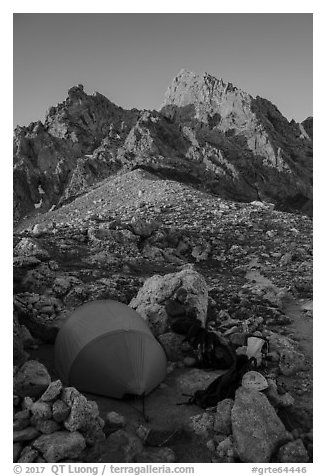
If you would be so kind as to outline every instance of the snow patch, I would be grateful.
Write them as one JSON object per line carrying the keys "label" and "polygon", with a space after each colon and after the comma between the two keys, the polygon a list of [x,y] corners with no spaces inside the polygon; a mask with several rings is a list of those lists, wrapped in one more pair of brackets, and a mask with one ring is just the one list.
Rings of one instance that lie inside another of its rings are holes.
{"label": "snow patch", "polygon": [[40,184],[38,187],[38,191],[40,195],[45,194],[45,192]]}

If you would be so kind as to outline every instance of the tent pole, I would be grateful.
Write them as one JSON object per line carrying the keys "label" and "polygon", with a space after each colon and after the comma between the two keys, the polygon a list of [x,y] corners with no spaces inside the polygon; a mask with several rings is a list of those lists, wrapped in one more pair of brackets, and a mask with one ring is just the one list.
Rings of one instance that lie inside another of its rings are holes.
{"label": "tent pole", "polygon": [[142,411],[144,419],[147,422],[148,421],[148,417],[146,416],[145,409],[145,392],[141,395],[142,399]]}

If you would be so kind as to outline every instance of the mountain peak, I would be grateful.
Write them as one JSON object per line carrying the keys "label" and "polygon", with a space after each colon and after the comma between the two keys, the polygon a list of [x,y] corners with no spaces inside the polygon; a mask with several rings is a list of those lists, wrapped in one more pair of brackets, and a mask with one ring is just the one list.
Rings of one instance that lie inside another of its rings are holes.
{"label": "mountain peak", "polygon": [[[160,111],[124,110],[99,93],[88,95],[80,83],[68,89],[68,97],[61,103],[49,109],[44,125],[40,122],[31,123],[29,127],[16,129],[14,138],[15,160],[15,191],[16,215],[18,219],[37,208],[37,213],[61,204],[84,192],[88,187],[110,175],[140,166],[156,172],[160,177],[171,176],[180,181],[194,183],[213,193],[235,200],[270,200],[275,202],[290,197],[303,197],[300,204],[312,198],[312,120],[307,118],[302,124],[290,123],[270,101],[258,97],[254,98],[231,83],[217,78],[206,72],[200,75],[182,68],[166,92],[164,102]],[[45,193],[40,196],[39,186]]]}

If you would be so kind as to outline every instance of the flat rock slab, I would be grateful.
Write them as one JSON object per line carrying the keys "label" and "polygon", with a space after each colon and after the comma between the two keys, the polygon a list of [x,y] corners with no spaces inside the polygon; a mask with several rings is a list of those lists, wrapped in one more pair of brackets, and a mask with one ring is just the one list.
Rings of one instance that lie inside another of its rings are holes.
{"label": "flat rock slab", "polygon": [[86,446],[84,437],[77,431],[72,432],[66,431],[58,431],[48,435],[42,435],[33,442],[33,447],[39,451],[47,462],[56,462],[68,458],[77,458]]}
{"label": "flat rock slab", "polygon": [[215,379],[226,372],[225,370],[215,371],[207,371],[195,368],[183,374],[178,378],[178,386],[182,393],[193,395],[197,390],[203,390],[207,388]]}
{"label": "flat rock slab", "polygon": [[235,448],[242,462],[249,462],[262,463],[269,462],[272,455],[279,445],[286,442],[289,438],[286,429],[265,395],[255,390],[250,390],[240,387],[236,392],[234,404],[231,412],[232,426],[232,430]]}

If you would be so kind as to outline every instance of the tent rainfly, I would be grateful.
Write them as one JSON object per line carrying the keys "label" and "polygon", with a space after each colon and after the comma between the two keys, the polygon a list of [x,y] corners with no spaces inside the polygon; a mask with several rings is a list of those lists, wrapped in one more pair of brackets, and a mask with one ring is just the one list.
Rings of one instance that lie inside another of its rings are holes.
{"label": "tent rainfly", "polygon": [[163,349],[151,332],[147,324],[138,313],[125,304],[110,300],[100,300],[85,304],[75,310],[60,329],[55,342],[55,367],[64,384],[73,386],[82,391],[121,399],[126,394],[145,395],[152,391],[166,377],[166,357]]}

